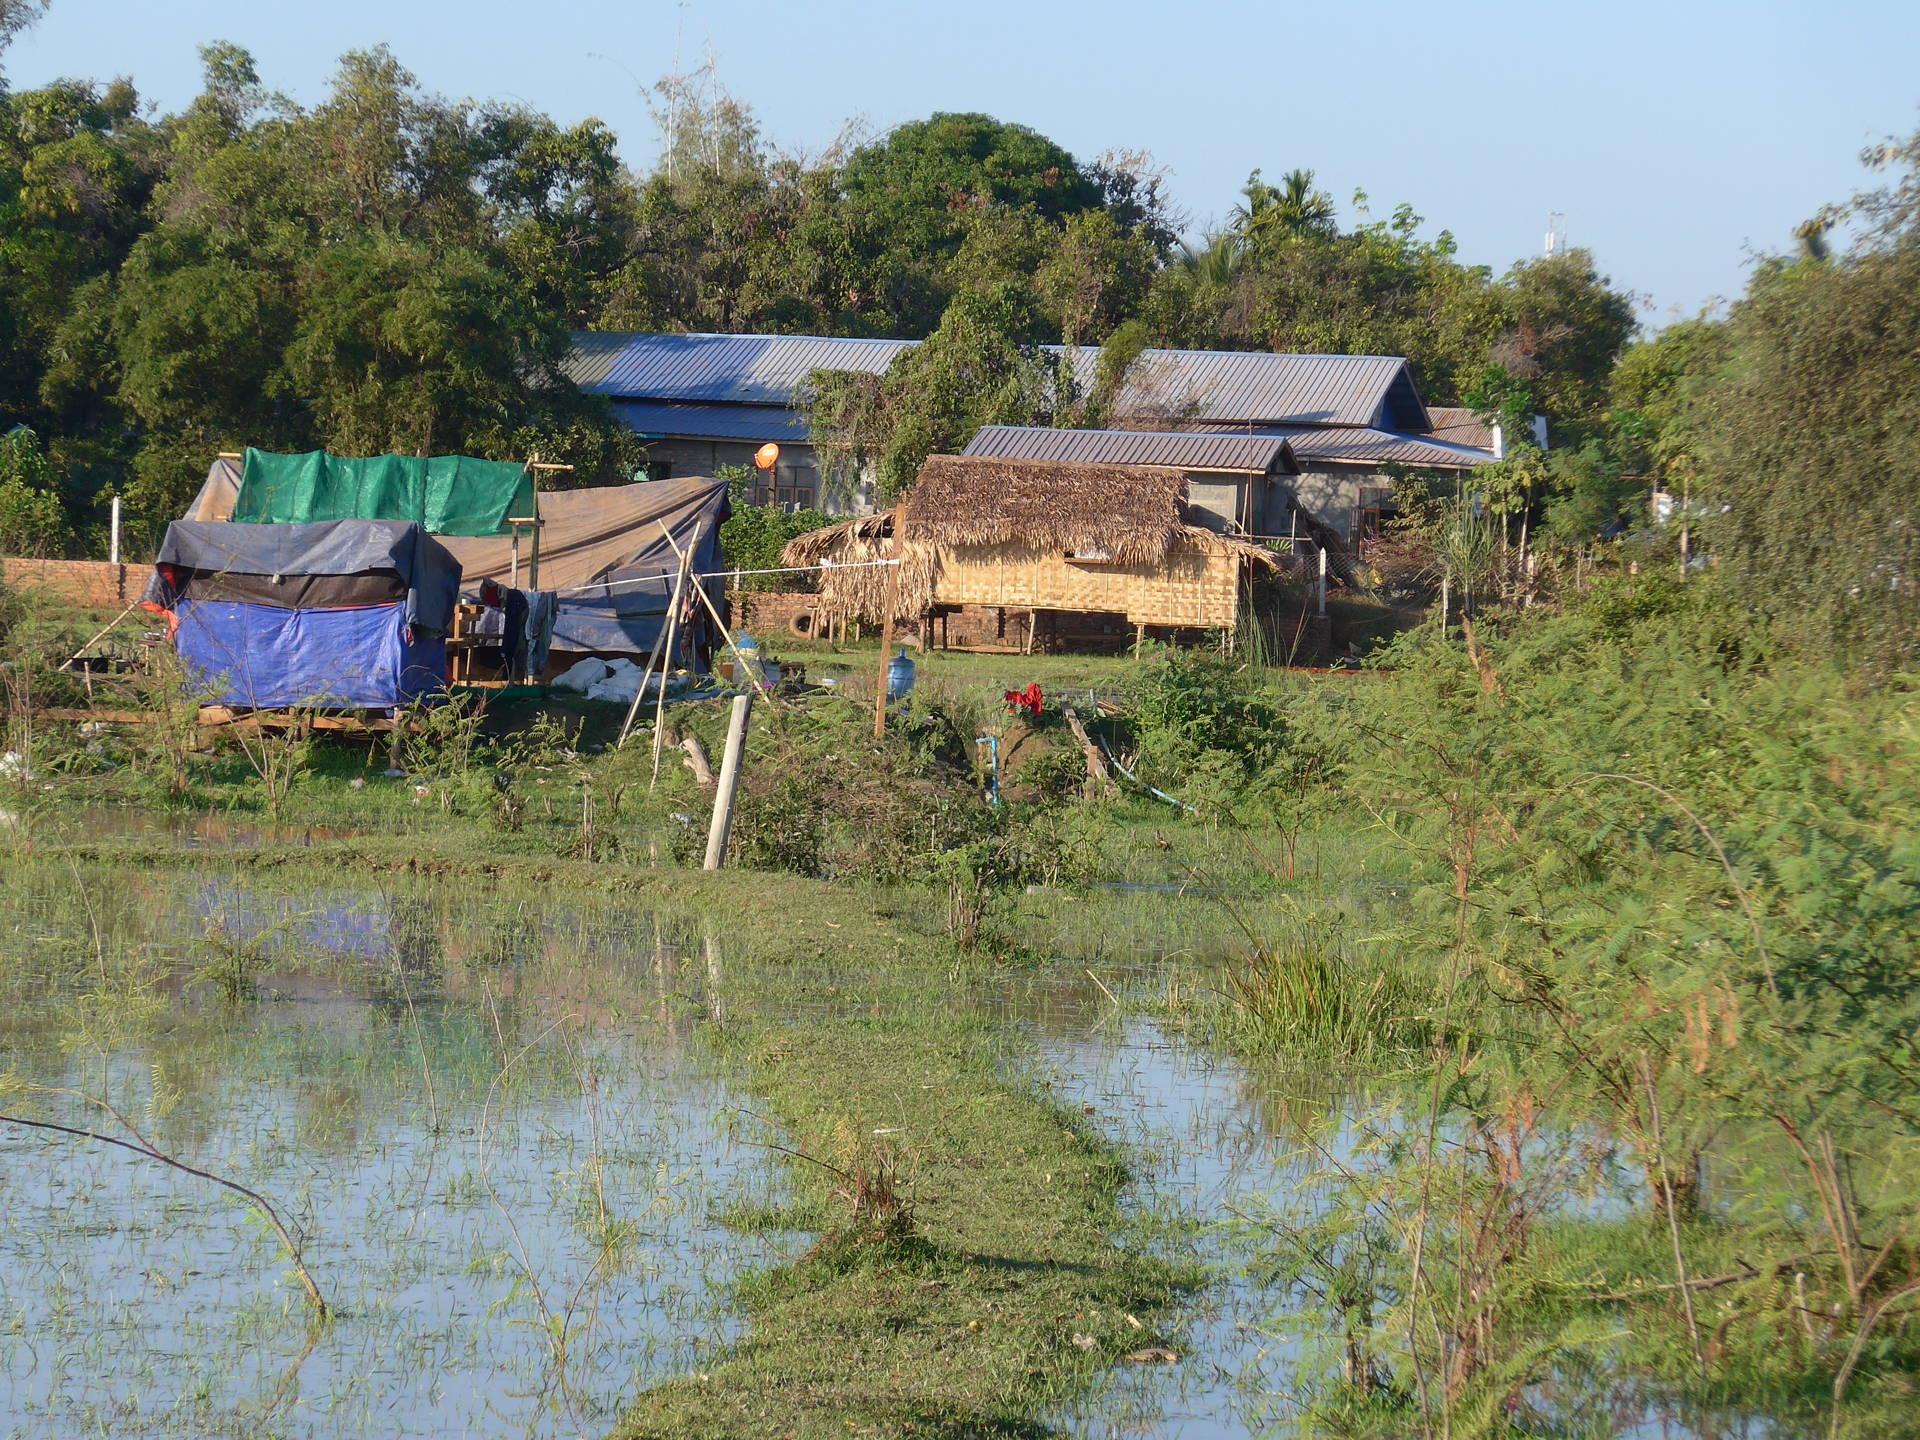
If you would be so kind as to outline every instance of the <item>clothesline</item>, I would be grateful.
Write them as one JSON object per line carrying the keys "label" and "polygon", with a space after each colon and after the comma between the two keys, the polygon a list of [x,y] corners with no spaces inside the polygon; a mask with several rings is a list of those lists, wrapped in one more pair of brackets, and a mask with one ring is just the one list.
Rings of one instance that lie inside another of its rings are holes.
{"label": "clothesline", "polygon": [[[728,569],[696,574],[691,578],[702,581],[718,578],[756,576],[834,570],[893,567],[902,562],[897,558],[860,562],[841,562],[827,561],[814,565],[752,569]],[[626,580],[593,583],[563,588],[555,592],[559,594],[610,591],[630,586],[651,585],[672,579],[674,572],[663,571],[655,575],[634,577]]]}

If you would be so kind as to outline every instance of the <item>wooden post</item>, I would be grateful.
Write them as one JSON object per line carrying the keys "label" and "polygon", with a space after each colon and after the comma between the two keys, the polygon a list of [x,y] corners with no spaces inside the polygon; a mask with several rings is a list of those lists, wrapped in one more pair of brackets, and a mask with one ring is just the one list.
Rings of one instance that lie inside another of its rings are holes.
{"label": "wooden post", "polygon": [[1690,533],[1689,522],[1690,500],[1690,474],[1683,479],[1683,493],[1681,506],[1680,557],[1680,578],[1683,582],[1687,579],[1690,557]]}
{"label": "wooden post", "polygon": [[722,868],[728,843],[739,777],[744,740],[753,699],[753,692],[749,690],[736,695],[732,703],[728,733],[710,826],[703,869],[711,871]]}
{"label": "wooden post", "polygon": [[1137,662],[1142,656],[1146,631],[1146,626],[1144,622],[1136,622],[1133,649],[1133,657]]}
{"label": "wooden post", "polygon": [[890,572],[882,631],[875,700],[874,738],[884,738],[888,704],[888,671],[891,657],[894,615],[898,602],[901,565],[898,540],[896,537],[894,563]]}
{"label": "wooden post", "polygon": [[657,784],[662,742],[662,723],[664,716],[665,686],[672,666],[674,639],[678,616],[692,553],[690,549],[679,556],[679,567],[668,611],[655,720],[652,756],[652,778],[650,782],[650,793]]}
{"label": "wooden post", "polygon": [[703,789],[712,787],[715,782],[706,750],[696,734],[687,734],[680,739],[680,747],[685,753],[687,766],[692,772],[696,781]]}
{"label": "wooden post", "polygon": [[1091,739],[1082,722],[1072,707],[1065,707],[1062,714],[1071,732],[1082,748],[1087,772],[1085,791],[1089,798],[1101,790],[1111,791],[1115,785],[1104,758]]}

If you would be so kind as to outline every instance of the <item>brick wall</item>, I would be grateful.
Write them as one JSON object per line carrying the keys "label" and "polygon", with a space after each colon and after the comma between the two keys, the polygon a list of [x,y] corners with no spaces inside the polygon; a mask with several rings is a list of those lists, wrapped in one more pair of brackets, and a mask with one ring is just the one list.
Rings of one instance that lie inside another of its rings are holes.
{"label": "brick wall", "polygon": [[731,614],[736,628],[747,628],[756,638],[776,643],[792,634],[790,623],[797,614],[811,613],[818,596],[805,592],[735,592],[730,593]]}
{"label": "brick wall", "polygon": [[91,561],[63,561],[0,557],[0,578],[22,595],[39,596],[75,605],[96,608],[120,608],[134,600],[144,585],[149,567]]}

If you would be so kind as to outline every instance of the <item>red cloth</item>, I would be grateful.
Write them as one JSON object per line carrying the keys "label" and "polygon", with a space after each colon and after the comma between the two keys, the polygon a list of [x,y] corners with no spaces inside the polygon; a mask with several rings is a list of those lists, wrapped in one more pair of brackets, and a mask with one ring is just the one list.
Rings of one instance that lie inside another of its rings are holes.
{"label": "red cloth", "polygon": [[1011,710],[1025,709],[1036,720],[1041,714],[1044,707],[1044,700],[1041,688],[1037,682],[1029,684],[1023,691],[1003,691],[1004,699]]}

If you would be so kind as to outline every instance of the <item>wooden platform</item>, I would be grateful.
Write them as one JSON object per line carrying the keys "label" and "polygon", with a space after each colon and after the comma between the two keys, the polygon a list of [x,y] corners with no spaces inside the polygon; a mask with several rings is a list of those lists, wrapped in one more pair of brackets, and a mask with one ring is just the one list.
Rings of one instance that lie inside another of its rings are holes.
{"label": "wooden platform", "polygon": [[[370,713],[267,711],[243,710],[225,706],[202,706],[196,719],[202,728],[235,730],[244,733],[289,729],[354,734],[391,733],[399,723],[394,717]],[[150,711],[72,707],[48,707],[34,712],[47,719],[110,724],[141,725],[158,723],[160,716]]]}

